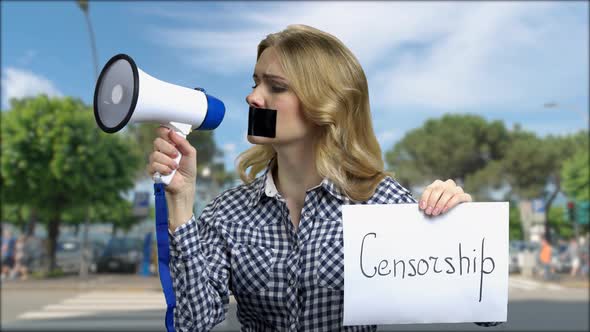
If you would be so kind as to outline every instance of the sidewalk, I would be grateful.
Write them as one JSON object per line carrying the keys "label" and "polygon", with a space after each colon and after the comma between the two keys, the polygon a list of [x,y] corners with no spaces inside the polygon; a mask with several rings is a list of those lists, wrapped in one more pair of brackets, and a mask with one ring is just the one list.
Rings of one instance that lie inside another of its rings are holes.
{"label": "sidewalk", "polygon": [[27,290],[40,289],[47,290],[51,289],[60,290],[93,290],[97,289],[104,290],[147,291],[145,290],[156,291],[161,291],[162,289],[159,278],[155,276],[146,277],[134,274],[90,274],[86,280],[82,280],[78,275],[73,275],[55,278],[37,279],[30,278],[27,280],[5,280],[1,282],[1,289],[18,289]]}
{"label": "sidewalk", "polygon": [[[532,277],[526,278],[544,284],[553,284],[568,288],[586,288],[586,289],[590,288],[590,280],[588,277],[584,278],[580,277],[572,277],[568,274],[557,274],[556,279],[550,280],[545,280],[540,277]],[[525,278],[518,274],[513,275],[517,276]]]}
{"label": "sidewalk", "polygon": [[589,288],[590,286],[590,280],[587,278],[578,277],[576,278],[572,277],[569,275],[558,275],[558,279],[556,280],[547,281],[539,280],[545,283],[551,283],[558,284],[564,287],[573,288]]}

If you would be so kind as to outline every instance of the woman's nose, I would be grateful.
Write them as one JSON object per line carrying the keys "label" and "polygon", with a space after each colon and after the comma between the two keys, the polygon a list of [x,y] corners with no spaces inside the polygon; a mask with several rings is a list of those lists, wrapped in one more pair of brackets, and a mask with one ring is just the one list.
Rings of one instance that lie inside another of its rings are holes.
{"label": "woman's nose", "polygon": [[264,102],[262,96],[254,90],[250,94],[246,96],[246,102],[251,106],[258,108],[263,108],[264,106]]}

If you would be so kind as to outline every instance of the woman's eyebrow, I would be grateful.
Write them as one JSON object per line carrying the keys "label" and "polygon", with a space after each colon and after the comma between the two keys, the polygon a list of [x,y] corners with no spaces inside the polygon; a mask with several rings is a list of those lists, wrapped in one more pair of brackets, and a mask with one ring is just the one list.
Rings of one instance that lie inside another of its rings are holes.
{"label": "woman's eyebrow", "polygon": [[[284,78],[280,76],[271,74],[264,74],[261,76],[265,79],[276,79],[281,80],[286,82],[287,80]],[[257,74],[253,74],[253,79],[257,79],[258,77],[258,75]]]}

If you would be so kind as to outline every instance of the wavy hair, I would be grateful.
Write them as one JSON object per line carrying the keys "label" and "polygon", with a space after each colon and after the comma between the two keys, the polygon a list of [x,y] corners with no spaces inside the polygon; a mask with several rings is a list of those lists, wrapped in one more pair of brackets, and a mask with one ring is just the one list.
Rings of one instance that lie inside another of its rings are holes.
{"label": "wavy hair", "polygon": [[[382,179],[393,174],[385,171],[381,150],[373,129],[370,110],[367,80],[363,70],[355,56],[339,39],[323,31],[304,25],[289,25],[285,30],[269,35],[258,44],[257,61],[265,49],[273,46],[277,53],[281,66],[290,82],[290,86],[301,103],[304,116],[312,123],[316,125],[318,130],[314,147],[316,167],[318,174],[333,181],[345,195],[355,202],[369,199]],[[246,183],[251,183],[276,154],[271,145],[256,145],[241,153],[237,158],[237,168],[240,178]]]}

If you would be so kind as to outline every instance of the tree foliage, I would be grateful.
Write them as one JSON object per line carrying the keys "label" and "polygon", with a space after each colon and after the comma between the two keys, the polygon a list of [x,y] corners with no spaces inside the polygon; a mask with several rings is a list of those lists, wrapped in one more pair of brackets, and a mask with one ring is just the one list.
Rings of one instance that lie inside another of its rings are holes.
{"label": "tree foliage", "polygon": [[523,240],[523,233],[522,224],[518,207],[516,202],[511,202],[509,205],[509,240]]}
{"label": "tree foliage", "polygon": [[11,108],[2,115],[2,158],[1,162],[2,200],[10,204],[27,205],[37,212],[40,220],[48,223],[50,269],[55,268],[55,245],[59,232],[59,227],[64,213],[80,208],[101,205],[112,207],[115,203],[120,202],[120,193],[133,187],[133,176],[141,165],[137,147],[134,140],[118,135],[106,134],[97,128],[91,108],[78,99],[68,98],[50,98],[45,95],[11,100]]}
{"label": "tree foliage", "polygon": [[502,122],[496,121],[489,122],[479,116],[471,115],[445,115],[441,118],[427,120],[422,127],[410,131],[387,153],[385,158],[389,167],[404,186],[420,186],[431,182],[435,179],[453,179],[463,186],[477,200],[486,200],[491,198],[493,192],[503,188],[508,188],[508,195],[502,199],[515,200],[542,198],[545,203],[547,237],[550,219],[549,213],[556,196],[563,188],[573,197],[588,197],[588,131],[583,131],[573,134],[560,136],[552,135],[541,137],[516,125],[510,130],[506,129]]}
{"label": "tree foliage", "polygon": [[572,223],[567,220],[565,216],[565,209],[561,206],[556,206],[551,208],[548,214],[549,224],[554,231],[557,236],[561,238],[571,238],[574,234],[574,229]]}
{"label": "tree foliage", "polygon": [[396,179],[406,186],[423,185],[429,183],[435,178],[444,179],[451,179],[463,183],[467,177],[482,171],[489,163],[503,158],[508,142],[508,133],[504,125],[500,120],[489,123],[481,117],[474,115],[461,115],[449,114],[437,119],[428,119],[423,126],[409,132],[394,146],[393,150],[388,151],[385,158],[389,167],[396,175]]}
{"label": "tree foliage", "polygon": [[586,142],[581,144],[580,148],[575,153],[572,157],[564,161],[561,172],[563,187],[565,194],[575,200],[580,201],[586,201],[590,200],[590,173],[588,139],[586,135]]}

